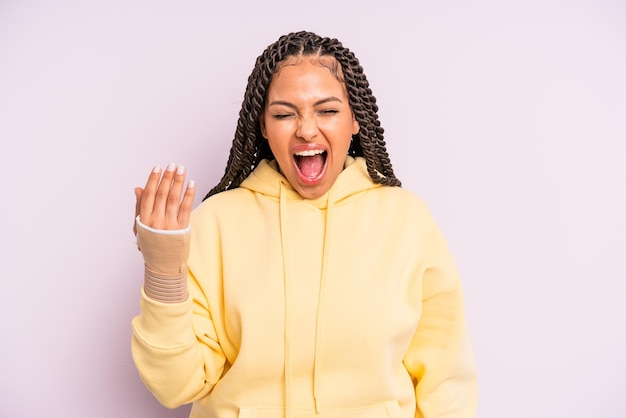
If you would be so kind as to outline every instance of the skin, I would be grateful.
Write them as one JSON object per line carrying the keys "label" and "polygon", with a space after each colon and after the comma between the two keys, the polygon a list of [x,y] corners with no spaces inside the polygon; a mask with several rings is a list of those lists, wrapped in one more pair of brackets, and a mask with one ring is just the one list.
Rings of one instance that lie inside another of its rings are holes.
{"label": "skin", "polygon": [[[350,107],[345,86],[320,61],[334,59],[327,57],[289,59],[276,74],[269,88],[266,101],[267,105],[260,121],[262,133],[267,140],[282,172],[297,192],[305,198],[314,199],[322,196],[330,189],[343,169],[352,136],[359,132],[359,126]],[[177,230],[188,227],[196,189],[195,183],[190,180],[185,188],[186,169],[171,163],[164,171],[158,165],[151,172],[144,188],[135,187],[135,217],[139,214],[142,224],[152,228],[162,230]],[[294,153],[302,150],[322,150],[326,152],[326,163],[323,175],[316,179],[307,179],[300,174],[295,162]],[[135,222],[132,231],[137,232]]]}
{"label": "skin", "polygon": [[[352,136],[359,132],[359,126],[350,107],[344,83],[340,82],[327,67],[320,64],[320,60],[333,60],[329,57],[315,57],[311,59],[306,57],[297,60],[292,58],[276,73],[267,93],[266,106],[260,122],[262,132],[275,156],[281,171],[296,191],[304,198],[315,199],[325,194],[332,186],[343,169]],[[322,150],[326,152],[326,167],[323,175],[315,179],[306,178],[300,172],[295,162],[294,153],[305,150]]]}

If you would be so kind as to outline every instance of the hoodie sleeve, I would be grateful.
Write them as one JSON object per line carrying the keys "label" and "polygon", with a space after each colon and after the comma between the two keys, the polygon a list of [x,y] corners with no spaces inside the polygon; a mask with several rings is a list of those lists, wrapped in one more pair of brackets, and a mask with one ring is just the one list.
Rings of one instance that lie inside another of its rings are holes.
{"label": "hoodie sleeve", "polygon": [[422,309],[421,318],[404,359],[405,366],[414,379],[417,403],[416,418],[472,418],[476,416],[477,402],[477,381],[475,363],[465,317],[462,287],[454,262],[442,235],[433,222],[424,236],[428,253],[422,275]]}
{"label": "hoodie sleeve", "polygon": [[[177,303],[165,303],[150,299],[142,289],[139,315],[132,320],[133,333],[131,347],[133,359],[142,381],[159,401],[168,408],[174,408],[205,396],[212,388],[222,374],[225,363],[225,356],[219,344],[207,302],[190,273],[188,273],[189,296],[185,301]],[[159,240],[176,239],[176,236],[160,235]]]}

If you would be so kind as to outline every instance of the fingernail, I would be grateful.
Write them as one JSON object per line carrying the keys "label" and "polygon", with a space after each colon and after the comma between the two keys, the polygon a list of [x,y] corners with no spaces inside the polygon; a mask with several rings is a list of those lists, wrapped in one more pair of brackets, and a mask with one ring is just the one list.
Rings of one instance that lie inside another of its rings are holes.
{"label": "fingernail", "polygon": [[179,175],[184,174],[185,170],[185,167],[183,165],[179,165],[181,166],[178,166],[177,174]]}
{"label": "fingernail", "polygon": [[158,165],[157,165],[153,167],[153,173],[159,173],[161,171],[161,167]]}
{"label": "fingernail", "polygon": [[188,183],[188,189],[191,189],[195,187],[195,182],[194,180],[190,180]]}
{"label": "fingernail", "polygon": [[167,167],[167,171],[174,171],[176,167],[175,163],[170,163]]}

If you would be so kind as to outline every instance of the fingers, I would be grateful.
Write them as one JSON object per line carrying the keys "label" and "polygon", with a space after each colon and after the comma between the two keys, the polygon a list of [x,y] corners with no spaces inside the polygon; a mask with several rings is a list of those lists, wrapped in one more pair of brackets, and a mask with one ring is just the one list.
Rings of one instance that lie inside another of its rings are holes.
{"label": "fingers", "polygon": [[178,218],[178,222],[180,226],[181,224],[181,229],[186,227],[189,223],[190,215],[192,210],[196,189],[194,180],[190,180],[185,191],[180,207]]}
{"label": "fingers", "polygon": [[184,166],[170,163],[163,172],[159,166],[155,166],[149,176],[144,189],[136,188],[135,193],[137,199],[136,206],[136,212],[140,217],[142,223],[152,228],[166,230],[183,229],[188,226],[195,193],[195,183],[191,180],[185,189],[184,187],[186,172]]}
{"label": "fingers", "polygon": [[175,170],[175,174],[173,174],[173,181],[170,182],[171,186],[166,200],[165,215],[169,222],[177,222],[179,210],[186,172],[184,166],[181,165],[177,167],[170,165],[166,171],[166,175],[168,174],[170,169]]}
{"label": "fingers", "polygon": [[[166,168],[156,190],[153,206],[153,215],[160,219],[165,217],[166,213],[167,204],[175,199],[174,198],[180,199],[180,194],[176,197],[170,198],[173,180],[175,176],[176,166],[174,163],[170,163]],[[160,229],[166,229],[161,227]]]}
{"label": "fingers", "polygon": [[154,210],[156,195],[159,186],[162,170],[160,166],[155,166],[149,176],[143,191],[139,204],[139,214],[143,224],[149,225]]}

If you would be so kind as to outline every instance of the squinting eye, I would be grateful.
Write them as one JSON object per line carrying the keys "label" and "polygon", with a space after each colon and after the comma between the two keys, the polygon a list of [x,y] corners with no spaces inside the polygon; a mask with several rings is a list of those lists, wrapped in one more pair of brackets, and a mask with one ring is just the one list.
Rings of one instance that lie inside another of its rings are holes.
{"label": "squinting eye", "polygon": [[330,115],[338,113],[339,112],[335,109],[328,109],[320,112],[320,113],[328,115]]}
{"label": "squinting eye", "polygon": [[274,118],[279,120],[281,119],[285,119],[291,116],[290,114],[274,114],[273,116]]}

